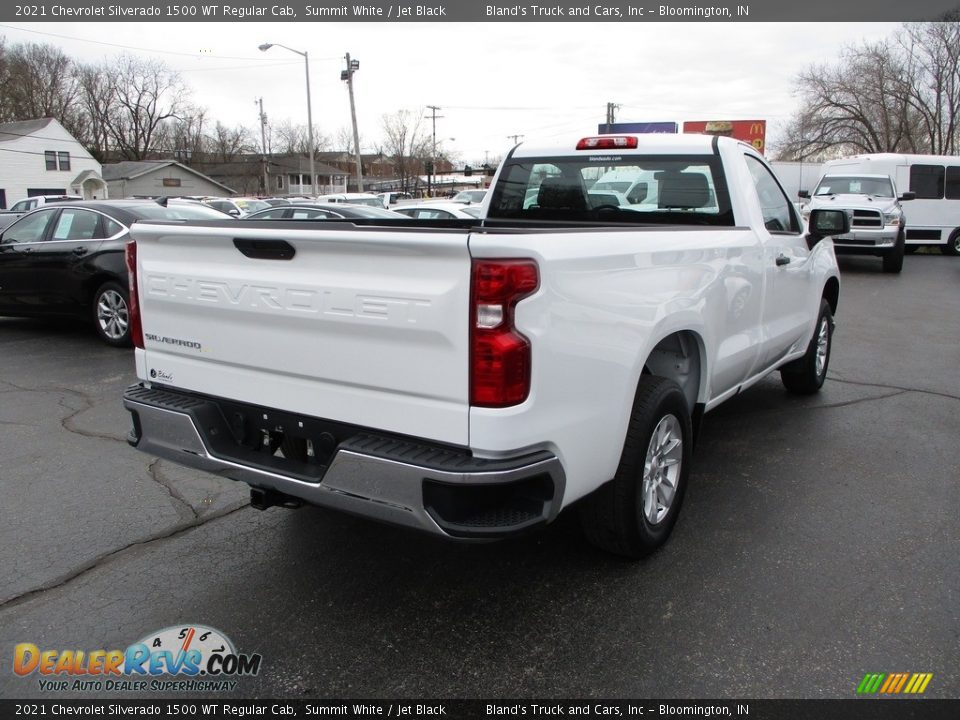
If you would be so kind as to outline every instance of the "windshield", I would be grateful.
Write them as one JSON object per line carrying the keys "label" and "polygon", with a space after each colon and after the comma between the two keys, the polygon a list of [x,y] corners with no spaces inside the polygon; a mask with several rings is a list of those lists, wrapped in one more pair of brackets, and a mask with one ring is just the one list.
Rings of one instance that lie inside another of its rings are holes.
{"label": "windshield", "polygon": [[[515,159],[508,161],[502,173],[487,213],[488,218],[570,221],[584,221],[641,224],[700,224],[733,226],[733,215],[719,157],[714,155],[694,156],[648,156],[586,155],[582,157]],[[618,183],[628,183],[629,194],[607,186],[614,172]]]}
{"label": "windshield", "polygon": [[873,178],[850,176],[827,176],[822,178],[815,191],[815,195],[850,194],[863,194],[872,196],[892,198],[894,196],[892,184],[889,178]]}
{"label": "windshield", "polygon": [[272,207],[269,203],[259,200],[252,200],[240,199],[235,201],[238,207],[248,213],[256,212]]}

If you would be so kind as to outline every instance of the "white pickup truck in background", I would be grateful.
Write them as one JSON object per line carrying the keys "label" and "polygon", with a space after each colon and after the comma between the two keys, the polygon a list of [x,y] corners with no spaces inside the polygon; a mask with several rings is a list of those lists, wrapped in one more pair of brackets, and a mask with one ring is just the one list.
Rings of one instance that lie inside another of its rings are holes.
{"label": "white pickup truck in background", "polygon": [[[689,477],[695,433],[703,414],[778,368],[788,390],[815,393],[826,375],[840,280],[832,243],[821,238],[850,231],[842,211],[818,210],[809,217],[810,234],[763,158],[749,146],[727,138],[652,135],[585,138],[547,145],[523,143],[508,153],[484,202],[485,218],[474,221],[271,221],[133,225],[127,260],[131,275],[131,314],[139,382],[123,398],[134,420],[129,443],[148,453],[250,484],[254,506],[316,504],[457,539],[490,539],[514,535],[551,521],[563,508],[578,503],[587,539],[612,552],[639,558],[664,542],[674,525]],[[636,204],[592,206],[590,186],[609,173],[646,178],[645,192]]]}
{"label": "white pickup truck in background", "polygon": [[798,196],[808,201],[800,212],[806,217],[816,208],[844,209],[850,218],[851,232],[834,238],[835,251],[839,253],[875,255],[882,258],[883,271],[887,273],[901,273],[905,251],[906,224],[901,201],[913,200],[915,194],[911,192],[899,195],[891,177],[885,175],[848,173],[844,174],[826,174],[820,178],[812,197],[808,193],[801,191]]}

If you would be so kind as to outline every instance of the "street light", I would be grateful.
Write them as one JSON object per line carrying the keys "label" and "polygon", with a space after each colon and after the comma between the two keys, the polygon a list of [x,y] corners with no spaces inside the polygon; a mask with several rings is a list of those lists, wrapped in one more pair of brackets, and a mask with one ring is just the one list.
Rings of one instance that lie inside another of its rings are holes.
{"label": "street light", "polygon": [[311,184],[311,191],[313,195],[317,195],[315,188],[316,179],[314,157],[314,143],[311,100],[310,85],[309,62],[308,53],[305,51],[299,51],[278,43],[264,43],[259,46],[259,50],[265,52],[271,48],[277,46],[288,50],[303,57],[305,61],[306,81],[306,89],[308,121],[309,164]]}

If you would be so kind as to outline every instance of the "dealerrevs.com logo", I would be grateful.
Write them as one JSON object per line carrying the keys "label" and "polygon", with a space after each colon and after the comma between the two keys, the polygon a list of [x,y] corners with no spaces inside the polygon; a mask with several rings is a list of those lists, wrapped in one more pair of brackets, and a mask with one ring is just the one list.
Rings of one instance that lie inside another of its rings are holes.
{"label": "dealerrevs.com logo", "polygon": [[38,675],[39,690],[44,691],[191,691],[229,691],[236,688],[240,677],[258,675],[262,659],[262,655],[238,653],[232,641],[218,630],[202,625],[172,626],[148,635],[123,650],[67,650],[43,649],[32,643],[20,643],[15,646],[13,668],[16,675],[23,677]]}

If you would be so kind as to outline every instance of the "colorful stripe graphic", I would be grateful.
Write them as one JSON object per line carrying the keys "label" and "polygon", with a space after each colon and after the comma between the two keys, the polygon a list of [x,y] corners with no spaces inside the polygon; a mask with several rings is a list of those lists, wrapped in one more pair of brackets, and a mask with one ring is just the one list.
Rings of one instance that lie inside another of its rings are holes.
{"label": "colorful stripe graphic", "polygon": [[925,691],[933,676],[932,673],[868,673],[863,678],[857,688],[857,694],[921,694]]}

